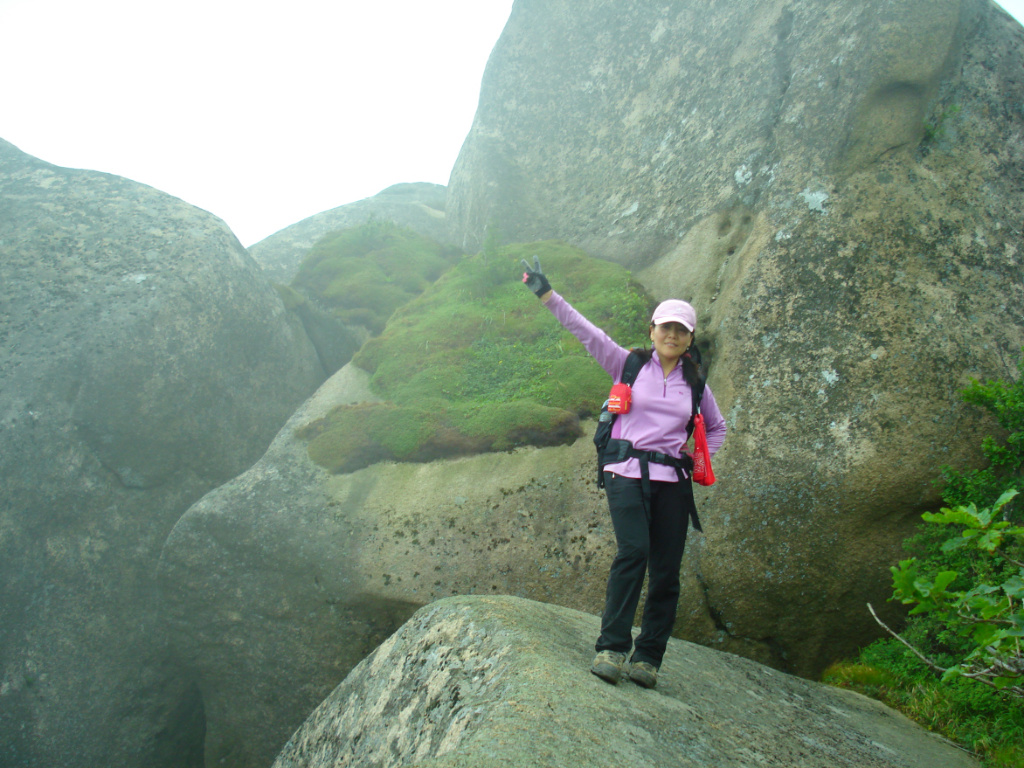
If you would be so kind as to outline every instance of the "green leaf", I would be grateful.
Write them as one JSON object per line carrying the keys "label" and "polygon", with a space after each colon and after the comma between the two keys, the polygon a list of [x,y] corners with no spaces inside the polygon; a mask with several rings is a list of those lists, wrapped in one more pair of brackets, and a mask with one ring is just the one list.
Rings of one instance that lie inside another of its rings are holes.
{"label": "green leaf", "polygon": [[958,538],[952,538],[943,543],[941,547],[941,552],[950,553],[956,550],[964,548],[971,543],[971,539],[966,536],[969,531],[965,531],[963,536]]}
{"label": "green leaf", "polygon": [[955,666],[946,669],[941,678],[943,682],[949,682],[954,679],[960,677],[965,671]]}
{"label": "green leaf", "polygon": [[978,612],[982,619],[989,620],[995,619],[1000,617],[1007,612],[1009,606],[1006,598],[997,600],[991,598],[986,605],[982,606]]}
{"label": "green leaf", "polygon": [[965,596],[970,597],[981,595],[989,595],[995,592],[998,592],[1000,588],[997,586],[985,583],[977,585],[967,592]]}
{"label": "green leaf", "polygon": [[918,577],[918,564],[916,558],[900,561],[899,567],[891,567],[890,570],[893,576],[894,597],[901,600],[905,603],[918,600],[921,594],[914,584]]}
{"label": "green leaf", "polygon": [[978,539],[977,544],[978,548],[988,552],[992,553],[1002,544],[1003,537],[1000,531],[990,530]]}
{"label": "green leaf", "polygon": [[1014,599],[1024,599],[1024,579],[1019,575],[1014,575],[1005,581],[1002,586],[1003,590],[1008,597]]}
{"label": "green leaf", "polygon": [[1000,636],[1001,632],[997,627],[987,624],[980,624],[975,626],[972,635],[973,642],[978,645],[980,650],[992,644]]}
{"label": "green leaf", "polygon": [[938,513],[927,512],[922,514],[922,519],[928,522],[938,524],[961,524],[976,527],[977,523],[977,513],[973,503],[968,507],[944,508]]}
{"label": "green leaf", "polygon": [[953,582],[959,575],[956,571],[945,571],[939,573],[936,578],[933,586],[929,594],[934,595],[940,594],[945,592],[947,586]]}
{"label": "green leaf", "polygon": [[1010,489],[1003,493],[996,502],[994,506],[995,508],[1000,510],[1014,498],[1018,495],[1018,491],[1015,489]]}

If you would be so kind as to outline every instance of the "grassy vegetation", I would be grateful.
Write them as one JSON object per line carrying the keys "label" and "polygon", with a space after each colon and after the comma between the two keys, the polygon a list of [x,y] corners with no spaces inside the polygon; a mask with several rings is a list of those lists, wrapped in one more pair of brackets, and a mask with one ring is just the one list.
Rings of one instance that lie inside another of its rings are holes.
{"label": "grassy vegetation", "polygon": [[521,283],[520,259],[537,254],[551,281],[580,311],[626,346],[643,344],[653,303],[622,267],[592,258],[560,242],[545,242],[486,249],[487,253],[465,258],[419,296],[395,311],[381,335],[366,342],[353,361],[372,374],[371,387],[386,403],[337,407],[324,418],[301,429],[297,435],[310,441],[309,452],[314,461],[335,472],[349,472],[379,460],[425,461],[442,456],[505,450],[521,445],[549,445],[570,442],[580,435],[579,417],[595,414],[611,383],[604,371]]}
{"label": "grassy vegetation", "polygon": [[[853,690],[877,699],[900,711],[929,730],[936,732],[977,754],[986,768],[1024,768],[1024,702],[999,693],[976,682],[962,678],[942,683],[927,666],[895,639],[883,639],[867,647],[856,660],[835,664],[824,673],[823,682]],[[911,625],[903,635],[911,642],[933,644],[935,639],[918,635],[923,625]]]}
{"label": "grassy vegetation", "polygon": [[421,293],[458,260],[459,252],[389,221],[372,220],[363,225],[330,233],[317,242],[304,260],[291,284],[292,289],[313,298],[344,324],[363,326],[379,334],[394,310]]}

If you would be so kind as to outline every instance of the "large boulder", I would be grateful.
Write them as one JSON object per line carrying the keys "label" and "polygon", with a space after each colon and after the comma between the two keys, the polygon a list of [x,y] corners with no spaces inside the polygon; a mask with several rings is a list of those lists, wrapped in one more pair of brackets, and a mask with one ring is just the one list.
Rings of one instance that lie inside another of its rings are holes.
{"label": "large boulder", "polygon": [[249,247],[249,251],[272,281],[283,284],[291,281],[309,250],[320,238],[332,231],[353,227],[374,219],[393,222],[439,242],[445,242],[447,238],[445,215],[446,186],[421,182],[394,185],[371,197],[343,205],[315,215],[287,227]]}
{"label": "large boulder", "polygon": [[155,574],[160,548],[176,520],[199,497],[251,465],[296,406],[324,377],[310,342],[292,325],[278,296],[226,226],[215,217],[156,190],[119,177],[51,166],[0,140],[0,477],[0,580],[5,585],[0,610],[0,762],[7,766],[201,766],[203,717],[199,692],[166,641]]}
{"label": "large boulder", "polygon": [[666,768],[743,768],[754,765],[796,768],[970,768],[978,763],[965,753],[880,704],[856,694],[791,677],[742,658],[671,639],[657,690],[646,690],[626,681],[613,688],[587,673],[590,656],[581,641],[598,632],[597,618],[568,609],[507,597],[475,597],[444,600],[422,609],[347,677],[296,732],[274,763],[274,768],[328,768],[342,764],[371,768],[412,765],[434,768],[478,768],[574,766],[593,768],[645,765]]}
{"label": "large boulder", "polygon": [[688,299],[699,309],[697,337],[711,359],[710,383],[729,421],[730,435],[715,464],[719,481],[703,503],[706,535],[689,549],[684,603],[707,600],[714,622],[683,615],[677,632],[701,643],[723,638],[731,650],[810,676],[830,660],[870,640],[876,630],[863,603],[884,601],[890,591],[887,568],[922,511],[939,503],[934,482],[941,466],[978,461],[980,438],[991,426],[958,400],[970,377],[1013,377],[1024,339],[1024,309],[1021,190],[1024,186],[1023,29],[990,0],[914,0],[824,3],[813,0],[762,0],[750,3],[519,0],[487,65],[479,109],[448,186],[448,220],[453,240],[473,250],[493,224],[510,241],[557,237],[628,266],[655,295]]}
{"label": "large boulder", "polygon": [[[290,735],[351,669],[422,605],[444,597],[475,592],[516,595],[596,613],[602,609],[606,570],[615,550],[602,492],[596,488],[594,451],[589,439],[564,447],[519,450],[424,464],[382,463],[351,474],[332,475],[309,459],[306,442],[294,434],[340,403],[373,401],[366,373],[350,364],[333,376],[290,419],[265,454],[250,470],[206,495],[183,516],[169,536],[160,563],[172,639],[198,678],[206,712],[206,764],[237,768],[268,765]],[[684,609],[707,616],[703,602]],[[594,638],[581,638],[582,647],[591,647]]]}

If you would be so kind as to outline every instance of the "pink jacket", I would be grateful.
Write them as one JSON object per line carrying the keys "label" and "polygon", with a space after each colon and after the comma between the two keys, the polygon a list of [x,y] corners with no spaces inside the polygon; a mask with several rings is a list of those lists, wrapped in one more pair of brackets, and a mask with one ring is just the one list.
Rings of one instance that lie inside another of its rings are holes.
{"label": "pink jacket", "polygon": [[[632,404],[630,413],[618,416],[613,426],[612,438],[629,440],[637,449],[664,453],[679,458],[689,436],[685,430],[691,416],[692,400],[690,385],[683,379],[681,362],[665,378],[656,350],[650,361],[641,368],[632,387]],[[555,291],[546,305],[562,325],[581,341],[587,350],[616,383],[620,380],[629,350],[620,346],[605,333],[586,319]],[[709,450],[712,455],[724,444],[726,424],[710,388],[706,387],[701,403],[701,411],[704,417]],[[639,461],[632,458],[620,463],[607,465],[604,469],[626,477],[641,478]],[[679,479],[674,468],[651,462],[649,469],[651,480],[675,482]]]}

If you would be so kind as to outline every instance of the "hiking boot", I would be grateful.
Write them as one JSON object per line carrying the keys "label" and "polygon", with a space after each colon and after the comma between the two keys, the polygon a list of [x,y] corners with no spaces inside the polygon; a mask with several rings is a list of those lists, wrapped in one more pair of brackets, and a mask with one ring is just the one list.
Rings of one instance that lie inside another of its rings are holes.
{"label": "hiking boot", "polygon": [[620,678],[625,660],[625,654],[617,652],[605,650],[597,653],[592,664],[590,671],[595,675],[613,685],[617,684]]}
{"label": "hiking boot", "polygon": [[642,661],[634,661],[630,663],[629,675],[630,679],[639,686],[646,688],[654,688],[657,683],[658,670],[652,664]]}

